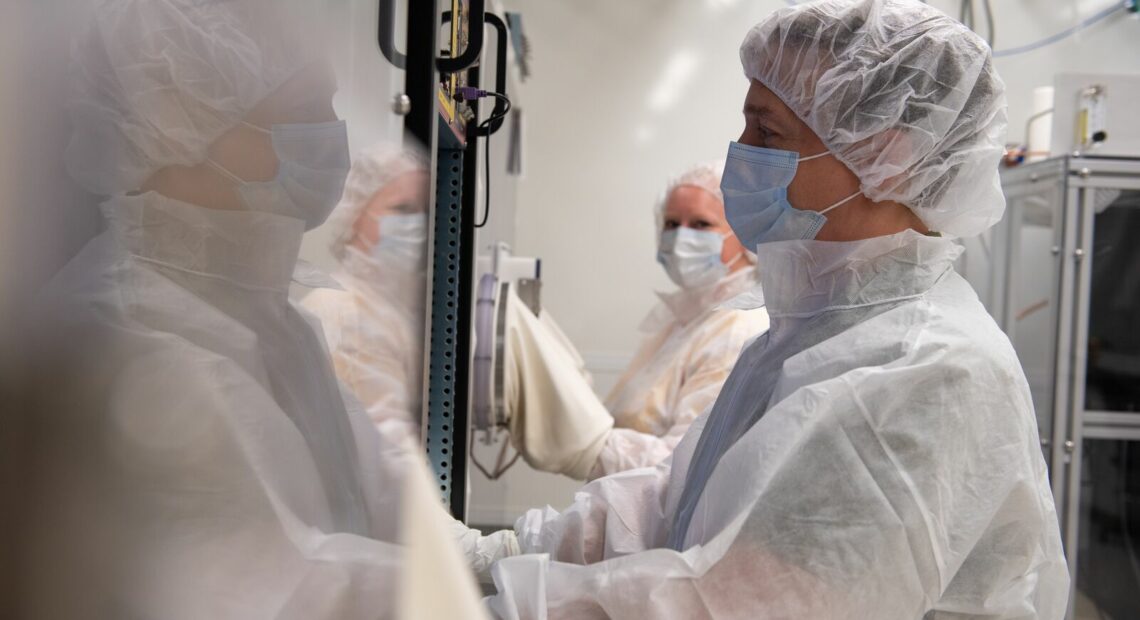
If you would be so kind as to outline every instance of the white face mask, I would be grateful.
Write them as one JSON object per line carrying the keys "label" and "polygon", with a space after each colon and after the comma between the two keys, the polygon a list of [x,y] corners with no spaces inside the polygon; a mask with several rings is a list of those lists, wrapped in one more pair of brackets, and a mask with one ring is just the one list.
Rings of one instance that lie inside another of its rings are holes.
{"label": "white face mask", "polygon": [[722,262],[721,257],[725,235],[708,231],[699,231],[686,227],[682,227],[662,233],[657,255],[657,259],[673,282],[683,289],[692,289],[712,285],[728,274],[729,266]]}
{"label": "white face mask", "polygon": [[371,248],[370,257],[382,265],[395,267],[407,272],[421,272],[425,269],[427,244],[427,214],[415,214],[383,216],[377,219],[379,230],[379,241]]}

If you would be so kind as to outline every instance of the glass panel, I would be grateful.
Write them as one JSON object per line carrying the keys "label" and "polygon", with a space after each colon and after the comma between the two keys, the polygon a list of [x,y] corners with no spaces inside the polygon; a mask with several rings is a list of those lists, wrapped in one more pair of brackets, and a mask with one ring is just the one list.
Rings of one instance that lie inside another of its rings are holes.
{"label": "glass panel", "polygon": [[312,286],[295,288],[294,297],[320,320],[338,379],[377,423],[395,420],[408,423],[410,431],[418,433],[422,407],[423,332],[428,279],[426,271],[429,186],[426,152],[404,148],[404,118],[399,103],[405,87],[407,41],[407,0],[329,0],[330,18],[336,27],[331,57],[339,88],[333,102],[338,115],[345,120],[352,160],[343,195],[325,225],[306,233],[300,258],[331,276],[332,282],[317,280]]}
{"label": "glass panel", "polygon": [[333,61],[337,75],[339,90],[335,102],[338,112],[349,121],[350,139],[354,153],[380,141],[400,143],[403,133],[403,116],[399,114],[395,99],[405,89],[404,55],[406,51],[407,0],[330,0],[330,6],[337,24]]}
{"label": "glass panel", "polygon": [[1140,191],[1100,190],[1092,193],[1092,203],[1096,211],[1091,255],[1092,267],[1088,336],[1088,358],[1086,380],[1086,409],[1126,412],[1140,412],[1140,332],[1135,323],[1140,314],[1140,227]]}
{"label": "glass panel", "polygon": [[1084,444],[1080,504],[1080,526],[1078,544],[1077,592],[1075,602],[1075,619],[1082,620],[1140,618],[1140,546],[1140,443],[1114,440],[1086,440]]}
{"label": "glass panel", "polygon": [[[1052,435],[1054,374],[1057,339],[1057,314],[1060,268],[1060,258],[1052,249],[1058,242],[1061,225],[1060,215],[1063,186],[1058,183],[1042,186],[1041,192],[1015,198],[1010,201],[1010,225],[1014,227],[1012,238],[1012,267],[1009,284],[1011,288],[1008,329],[1030,386],[1042,438],[1047,439]],[[1050,457],[1046,449],[1046,461]]]}

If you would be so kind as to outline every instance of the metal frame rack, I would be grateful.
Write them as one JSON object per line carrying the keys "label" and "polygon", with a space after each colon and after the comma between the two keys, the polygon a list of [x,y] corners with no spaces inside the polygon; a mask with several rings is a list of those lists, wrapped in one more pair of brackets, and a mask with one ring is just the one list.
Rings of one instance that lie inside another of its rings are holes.
{"label": "metal frame rack", "polygon": [[[405,71],[405,89],[394,101],[395,112],[404,115],[405,138],[418,142],[431,157],[430,227],[429,240],[431,255],[427,331],[425,335],[425,412],[422,436],[443,500],[455,518],[466,519],[470,376],[472,367],[472,320],[474,307],[476,186],[479,155],[478,137],[486,139],[503,125],[502,119],[475,126],[479,115],[479,101],[456,98],[461,86],[479,84],[479,61],[483,51],[485,25],[498,30],[497,79],[505,80],[507,30],[503,20],[485,11],[487,0],[449,0],[450,9],[441,12],[438,0],[407,2],[407,50],[403,54],[395,49],[393,31],[397,27],[395,0],[380,0],[378,39],[380,50],[391,64]],[[450,53],[439,58],[439,33],[447,23],[450,34]],[[493,114],[505,111],[502,102],[497,100]],[[503,92],[502,83],[495,90]]]}
{"label": "metal frame rack", "polygon": [[[1082,559],[1079,555],[1083,533],[1082,507],[1088,509],[1091,471],[1081,471],[1088,461],[1086,440],[1140,441],[1140,412],[1090,409],[1086,391],[1090,360],[1090,298],[1093,292],[1094,232],[1097,217],[1096,190],[1140,191],[1140,159],[1087,157],[1074,153],[1003,171],[1002,184],[1010,206],[1004,219],[994,232],[994,248],[1004,248],[994,259],[991,298],[994,302],[991,311],[1014,343],[1034,387],[1033,368],[1038,368],[1041,379],[1033,389],[1042,449],[1049,467],[1050,481],[1061,522],[1062,534],[1076,595],[1081,579]],[[1032,280],[1048,288],[1045,299],[1027,306],[1019,298]],[[1025,316],[1039,311],[1043,332],[1019,333]],[[1051,242],[1045,246],[1043,237],[1035,240],[1038,248],[1025,247],[1027,226],[1035,226],[1042,235],[1052,232]],[[1120,281],[1139,279],[1140,273],[1120,273]]]}

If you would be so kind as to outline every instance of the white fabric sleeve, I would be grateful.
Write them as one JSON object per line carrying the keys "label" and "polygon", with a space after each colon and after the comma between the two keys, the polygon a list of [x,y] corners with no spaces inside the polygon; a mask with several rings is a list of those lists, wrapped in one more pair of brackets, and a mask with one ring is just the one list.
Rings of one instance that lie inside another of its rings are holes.
{"label": "white fabric sleeve", "polygon": [[542,471],[560,473],[579,480],[585,480],[604,445],[607,434],[613,425],[613,419],[591,388],[576,359],[565,348],[559,340],[512,292],[503,302],[508,304],[507,350],[508,356],[504,390],[512,442],[529,464]]}
{"label": "white fabric sleeve", "polygon": [[560,512],[550,507],[530,510],[517,521],[515,526],[521,553],[545,553],[562,562],[589,564],[611,557],[633,553],[663,544],[665,537],[664,500],[671,462],[667,461],[655,468],[644,468],[623,472],[591,482],[578,491],[571,506]]}
{"label": "white fabric sleeve", "polygon": [[672,424],[664,435],[657,436],[632,429],[616,428],[611,431],[591,473],[591,479],[634,468],[655,466],[671,454],[695,420],[712,406],[746,342],[766,332],[768,325],[767,314],[762,311],[726,311],[702,327],[702,334],[688,343],[677,363],[684,366],[676,374],[684,378],[674,398],[675,404],[671,413]]}
{"label": "white fabric sleeve", "polygon": [[664,460],[671,454],[684,435],[689,426],[688,422],[671,427],[667,435],[660,437],[633,429],[619,428],[612,428],[590,474],[590,479],[594,480],[616,472],[620,472],[641,467],[651,466]]}

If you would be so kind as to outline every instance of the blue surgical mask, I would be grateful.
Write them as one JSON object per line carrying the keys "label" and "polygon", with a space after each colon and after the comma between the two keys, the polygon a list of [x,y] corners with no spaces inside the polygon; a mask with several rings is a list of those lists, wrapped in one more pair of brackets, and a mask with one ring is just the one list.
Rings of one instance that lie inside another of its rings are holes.
{"label": "blue surgical mask", "polygon": [[860,195],[858,191],[819,212],[794,208],[787,200],[787,189],[794,177],[799,163],[830,155],[828,151],[801,158],[797,152],[751,146],[732,142],[729,148],[721,183],[725,206],[726,217],[735,234],[746,247],[754,249],[760,244],[788,240],[814,239],[827,220],[826,213]]}
{"label": "blue surgical mask", "polygon": [[278,162],[278,172],[273,180],[261,182],[253,182],[242,179],[212,160],[207,161],[237,183],[237,190],[249,209],[275,213],[305,220],[307,229],[312,229],[324,222],[341,197],[350,165],[347,135],[345,122],[342,120],[324,123],[275,125],[269,130],[243,122],[248,127],[270,135]]}

